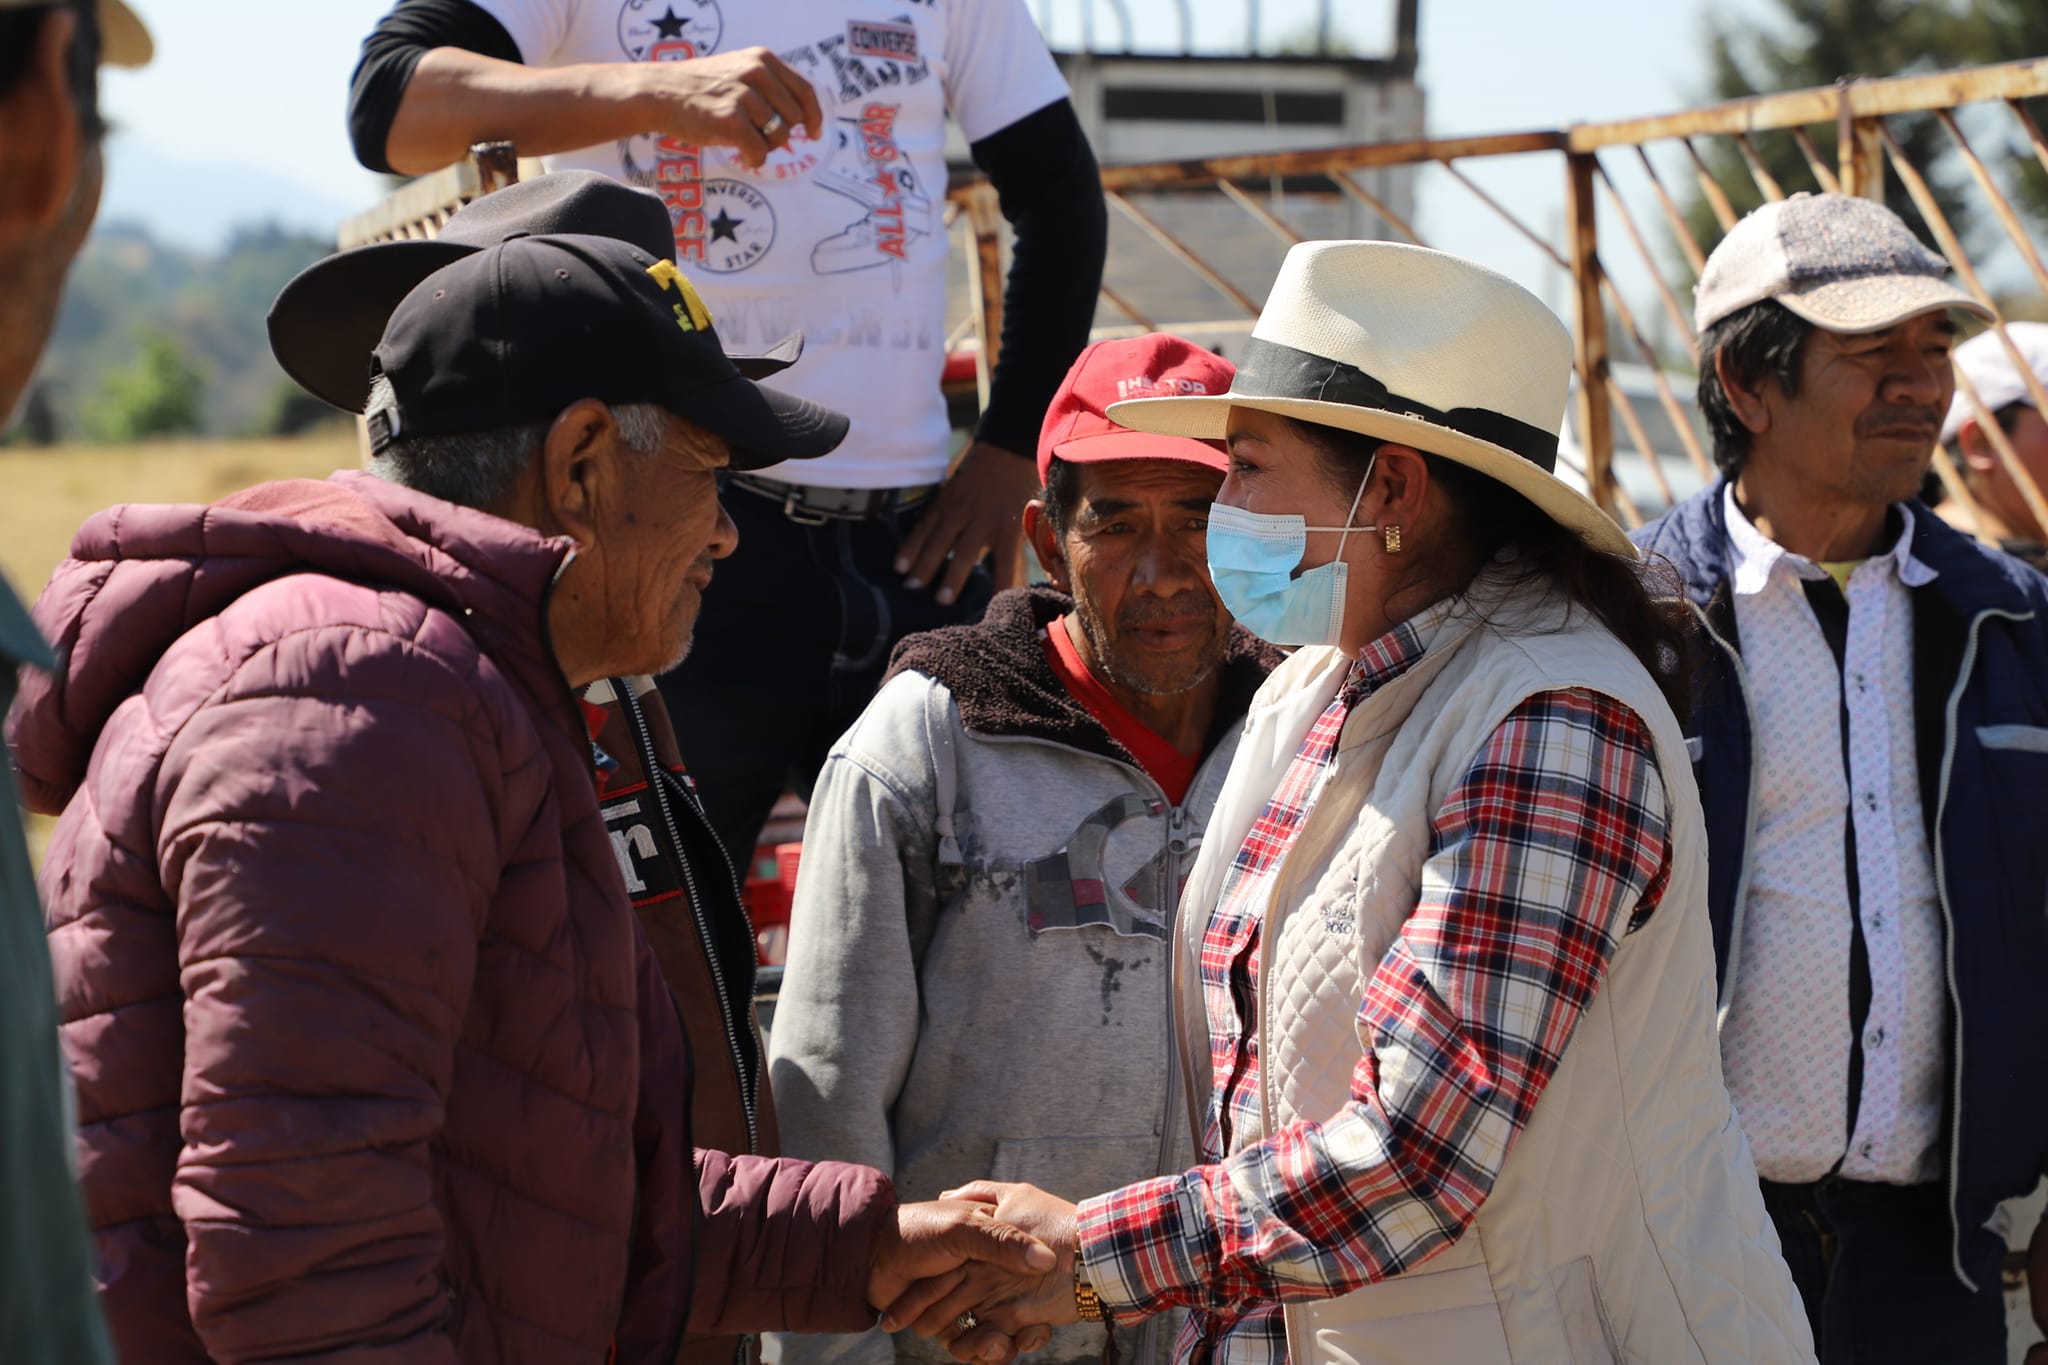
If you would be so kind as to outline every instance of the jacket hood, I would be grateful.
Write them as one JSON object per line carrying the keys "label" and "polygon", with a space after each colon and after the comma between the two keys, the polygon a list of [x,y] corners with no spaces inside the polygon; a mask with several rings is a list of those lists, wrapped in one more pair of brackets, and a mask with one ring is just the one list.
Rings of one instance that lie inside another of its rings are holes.
{"label": "jacket hood", "polygon": [[544,599],[573,545],[486,513],[456,506],[355,470],[324,480],[296,480],[259,485],[211,505],[118,505],[87,520],[35,605],[34,618],[56,654],[52,672],[24,674],[19,704],[8,722],[8,739],[20,770],[25,804],[42,813],[60,812],[82,779],[100,730],[121,702],[141,689],[164,654],[182,636],[218,616],[253,589],[291,574],[312,573],[390,588],[459,616],[486,653],[524,649],[552,662],[546,643]]}
{"label": "jacket hood", "polygon": [[[1069,596],[1043,586],[1008,590],[993,598],[981,622],[936,630],[905,638],[892,655],[888,677],[915,670],[948,687],[967,731],[988,736],[1039,738],[1137,767],[1143,766],[1063,686],[1044,655],[1040,632],[1074,607]],[[1285,658],[1282,652],[1233,624],[1219,671],[1222,687],[1204,753],[1238,725],[1264,678]]]}
{"label": "jacket hood", "polygon": [[[2036,606],[2043,585],[2040,573],[2012,556],[1981,544],[1952,527],[1926,507],[1914,503],[1912,554],[1937,573],[1931,588],[1962,617],[1991,606],[2023,612]],[[1732,575],[1725,509],[1725,477],[1640,528],[1631,536],[1646,555],[1662,555],[1676,567],[1689,599],[1705,610]]]}

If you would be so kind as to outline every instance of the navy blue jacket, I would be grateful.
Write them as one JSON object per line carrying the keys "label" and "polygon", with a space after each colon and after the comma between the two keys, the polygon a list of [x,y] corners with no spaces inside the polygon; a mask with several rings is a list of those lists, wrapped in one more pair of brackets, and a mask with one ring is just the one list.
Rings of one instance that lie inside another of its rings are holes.
{"label": "navy blue jacket", "polygon": [[[1942,1152],[1954,1225],[1954,1270],[1971,1287],[1998,1284],[2005,1241],[1985,1225],[2000,1200],[2029,1193],[2048,1166],[2048,580],[2017,560],[1968,539],[1915,504],[1913,552],[1937,577],[1911,591],[1915,728],[1920,788],[1944,926],[1949,1013],[1949,1092]],[[1731,565],[1721,481],[1635,533],[1639,546],[1674,563],[1708,632],[1697,703],[1686,729],[1710,839],[1709,902],[1724,1012],[1740,984],[1733,957],[1746,897],[1754,779],[1751,714],[1730,586]]]}

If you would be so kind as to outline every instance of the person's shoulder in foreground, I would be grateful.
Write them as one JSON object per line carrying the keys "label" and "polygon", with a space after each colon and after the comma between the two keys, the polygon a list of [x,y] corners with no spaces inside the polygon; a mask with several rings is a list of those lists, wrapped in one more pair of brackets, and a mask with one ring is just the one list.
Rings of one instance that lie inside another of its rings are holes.
{"label": "person's shoulder in foreground", "polygon": [[[19,820],[10,758],[0,752],[0,1187],[8,1206],[0,1225],[0,1359],[96,1364],[112,1358],[93,1289],[94,1266],[77,1197],[70,1076],[59,1050],[49,954],[31,860]],[[150,33],[122,0],[0,0],[0,428],[9,422],[55,323],[64,280],[97,211],[104,165],[95,68],[102,64],[141,67],[153,55]],[[0,718],[10,710],[20,669],[47,669],[51,654],[4,579],[0,578]]]}

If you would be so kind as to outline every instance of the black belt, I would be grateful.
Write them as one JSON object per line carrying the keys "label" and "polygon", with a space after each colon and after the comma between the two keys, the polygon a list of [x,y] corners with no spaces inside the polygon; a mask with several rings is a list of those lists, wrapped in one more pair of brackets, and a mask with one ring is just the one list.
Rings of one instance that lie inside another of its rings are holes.
{"label": "black belt", "polygon": [[834,521],[860,521],[900,511],[924,502],[940,488],[937,483],[908,488],[882,489],[838,489],[794,484],[745,473],[727,473],[723,485],[778,503],[784,515],[797,524],[815,526]]}

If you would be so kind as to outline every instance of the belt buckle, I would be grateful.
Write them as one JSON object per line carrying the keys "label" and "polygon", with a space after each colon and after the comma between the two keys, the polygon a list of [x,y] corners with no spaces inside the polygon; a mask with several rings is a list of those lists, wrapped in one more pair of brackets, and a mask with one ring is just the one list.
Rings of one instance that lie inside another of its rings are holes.
{"label": "belt buckle", "polygon": [[786,518],[795,524],[808,527],[821,527],[827,525],[831,519],[829,515],[803,508],[800,501],[801,487],[793,484],[783,500],[782,511]]}

